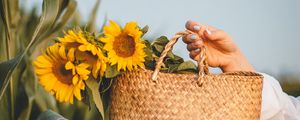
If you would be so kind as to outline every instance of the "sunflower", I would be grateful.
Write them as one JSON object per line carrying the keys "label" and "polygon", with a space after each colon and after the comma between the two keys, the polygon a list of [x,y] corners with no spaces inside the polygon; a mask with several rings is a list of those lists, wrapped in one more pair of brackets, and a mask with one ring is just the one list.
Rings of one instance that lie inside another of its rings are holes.
{"label": "sunflower", "polygon": [[59,41],[65,46],[69,48],[75,48],[75,54],[78,59],[78,60],[83,61],[89,64],[90,64],[90,68],[92,69],[92,74],[94,78],[97,78],[99,74],[101,78],[104,74],[106,68],[107,58],[104,56],[99,44],[100,44],[100,41],[97,41],[94,36],[90,33],[83,31],[78,31],[68,30],[68,32],[63,33],[66,35],[62,38],[58,38]]}
{"label": "sunflower", "polygon": [[108,51],[108,58],[111,65],[113,65],[117,64],[117,67],[118,71],[123,70],[125,71],[128,70],[130,71],[139,67],[145,68],[144,67],[144,58],[146,55],[143,49],[146,47],[142,42],[141,35],[142,37],[142,33],[138,27],[136,22],[130,22],[125,25],[124,29],[121,29],[120,26],[113,21],[110,21],[110,24],[104,27],[104,36],[106,36],[99,39],[106,44],[104,45],[103,49],[107,51]]}
{"label": "sunflower", "polygon": [[69,49],[67,53],[65,47],[58,44],[54,44],[54,45],[47,48],[46,52],[39,56],[37,58],[33,63],[35,67],[35,71],[39,79],[40,84],[45,88],[45,90],[49,92],[55,96],[58,101],[63,102],[68,102],[72,104],[73,104],[74,95],[78,100],[82,100],[81,94],[81,90],[85,90],[85,85],[83,81],[88,79],[89,77],[90,72],[87,68],[89,67],[89,65],[85,63],[80,63],[74,64],[74,53],[75,49]]}
{"label": "sunflower", "polygon": [[102,53],[101,51],[101,53],[97,53],[97,55],[93,55],[91,52],[87,51],[83,51],[78,50],[75,54],[77,59],[81,61],[84,61],[92,66],[92,74],[94,78],[97,78],[99,74],[101,78],[103,76],[107,66],[107,59]]}

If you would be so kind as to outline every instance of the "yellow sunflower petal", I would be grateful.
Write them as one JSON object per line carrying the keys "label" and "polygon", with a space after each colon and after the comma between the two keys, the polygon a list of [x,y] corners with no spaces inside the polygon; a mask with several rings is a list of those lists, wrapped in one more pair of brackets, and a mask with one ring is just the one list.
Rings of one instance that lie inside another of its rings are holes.
{"label": "yellow sunflower petal", "polygon": [[131,31],[136,30],[137,26],[137,23],[135,22],[129,22],[125,25],[124,29],[124,33],[125,32],[129,33]]}
{"label": "yellow sunflower petal", "polygon": [[62,57],[60,58],[67,59],[65,49],[64,45],[63,47],[62,45],[59,49],[59,55]]}
{"label": "yellow sunflower petal", "polygon": [[90,71],[86,69],[80,68],[77,67],[76,70],[77,73],[82,76],[86,76],[91,73],[90,72]]}
{"label": "yellow sunflower petal", "polygon": [[75,73],[76,71],[75,70],[75,66],[72,62],[68,61],[65,65],[65,69],[68,70],[72,70],[72,73],[73,75],[77,73]]}
{"label": "yellow sunflower petal", "polygon": [[35,69],[36,74],[41,75],[45,74],[53,72],[52,71],[52,69]]}
{"label": "yellow sunflower petal", "polygon": [[53,46],[48,47],[47,51],[48,49],[47,53],[53,58],[51,59],[59,59],[60,58],[59,53],[59,45],[58,44],[54,44]]}
{"label": "yellow sunflower petal", "polygon": [[111,42],[112,38],[113,40],[114,38],[115,37],[109,34],[105,34],[107,35],[105,37],[101,37],[100,40],[101,41],[105,43],[110,42]]}
{"label": "yellow sunflower petal", "polygon": [[68,60],[73,61],[74,61],[75,57],[74,59],[75,48],[70,48],[67,55],[68,59]]}
{"label": "yellow sunflower petal", "polygon": [[108,22],[111,23],[107,26],[103,26],[105,27],[103,28],[105,33],[110,34],[114,36],[118,36],[121,32],[121,29],[117,23],[111,20]]}
{"label": "yellow sunflower petal", "polygon": [[102,75],[103,77],[106,70],[106,66],[107,68],[106,62],[104,62],[102,61],[100,73],[101,78],[102,77]]}
{"label": "yellow sunflower petal", "polygon": [[89,64],[85,63],[82,63],[80,64],[76,67],[84,68],[85,69],[89,67]]}
{"label": "yellow sunflower petal", "polygon": [[60,91],[61,92],[60,97],[60,101],[64,101],[67,96],[68,88],[68,86],[64,87],[62,87]]}
{"label": "yellow sunflower petal", "polygon": [[35,61],[32,63],[36,66],[34,67],[43,68],[51,68],[52,66],[53,65],[46,62],[41,62]]}
{"label": "yellow sunflower petal", "polygon": [[81,45],[77,48],[81,51],[83,51],[81,52],[87,51],[87,47],[89,46],[86,45]]}
{"label": "yellow sunflower petal", "polygon": [[75,96],[78,100],[81,100],[82,99],[80,89],[76,87],[75,87],[73,92]]}
{"label": "yellow sunflower petal", "polygon": [[98,51],[101,51],[96,49],[98,48],[91,46],[91,47],[91,51],[93,55],[96,55]]}
{"label": "yellow sunflower petal", "polygon": [[36,58],[38,59],[35,61],[46,65],[52,65],[51,61],[48,60],[45,56],[46,55],[42,55]]}
{"label": "yellow sunflower petal", "polygon": [[72,96],[73,98],[73,86],[69,86],[67,89],[66,94],[66,98],[65,96],[64,102],[69,102],[71,98]]}
{"label": "yellow sunflower petal", "polygon": [[76,85],[77,84],[79,80],[79,76],[77,75],[75,75],[72,80],[73,85]]}
{"label": "yellow sunflower petal", "polygon": [[84,90],[85,88],[85,83],[84,85],[83,81],[79,81],[78,86],[81,90]]}
{"label": "yellow sunflower petal", "polygon": [[39,81],[45,88],[45,90],[49,92],[50,91],[54,88],[55,85],[57,80],[53,74],[48,74],[40,76],[40,80]]}

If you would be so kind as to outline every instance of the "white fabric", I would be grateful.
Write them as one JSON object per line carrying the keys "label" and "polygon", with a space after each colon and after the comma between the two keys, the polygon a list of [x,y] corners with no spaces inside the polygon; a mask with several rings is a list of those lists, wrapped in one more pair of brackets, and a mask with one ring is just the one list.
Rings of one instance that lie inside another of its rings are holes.
{"label": "white fabric", "polygon": [[264,77],[263,83],[262,100],[261,116],[261,120],[300,120],[300,97],[297,98],[290,96],[283,92],[281,87],[278,81],[274,78],[264,73],[261,73]]}

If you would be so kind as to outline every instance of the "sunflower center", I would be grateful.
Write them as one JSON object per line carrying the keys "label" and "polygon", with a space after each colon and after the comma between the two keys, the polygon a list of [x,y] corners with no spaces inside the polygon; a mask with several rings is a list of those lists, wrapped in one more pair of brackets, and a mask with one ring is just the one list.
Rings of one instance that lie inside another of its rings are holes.
{"label": "sunflower center", "polygon": [[66,70],[65,68],[65,64],[66,62],[62,63],[57,63],[57,65],[53,67],[53,72],[54,74],[60,82],[61,82],[68,85],[72,84],[72,80],[73,76],[71,71],[70,70]]}
{"label": "sunflower center", "polygon": [[135,51],[135,44],[136,44],[133,37],[130,36],[126,34],[122,34],[118,36],[117,36],[114,41],[113,44],[113,48],[117,55],[123,57],[129,57],[133,55]]}

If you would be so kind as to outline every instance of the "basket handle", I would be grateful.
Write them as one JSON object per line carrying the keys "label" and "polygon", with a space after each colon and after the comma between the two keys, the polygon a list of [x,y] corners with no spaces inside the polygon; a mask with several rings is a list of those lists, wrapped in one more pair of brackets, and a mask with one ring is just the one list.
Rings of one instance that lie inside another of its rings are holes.
{"label": "basket handle", "polygon": [[[163,63],[163,61],[169,51],[172,50],[172,49],[174,45],[178,40],[179,38],[192,33],[194,32],[187,30],[185,31],[176,33],[167,44],[164,49],[160,57],[156,63],[155,69],[153,74],[152,75],[152,80],[157,80],[157,77],[161,67]],[[198,65],[199,72],[198,75],[198,81],[199,81],[201,85],[203,81],[202,78],[207,74],[209,74],[208,64],[206,58],[206,49],[204,45],[201,49],[200,47],[200,59],[197,61]]]}

